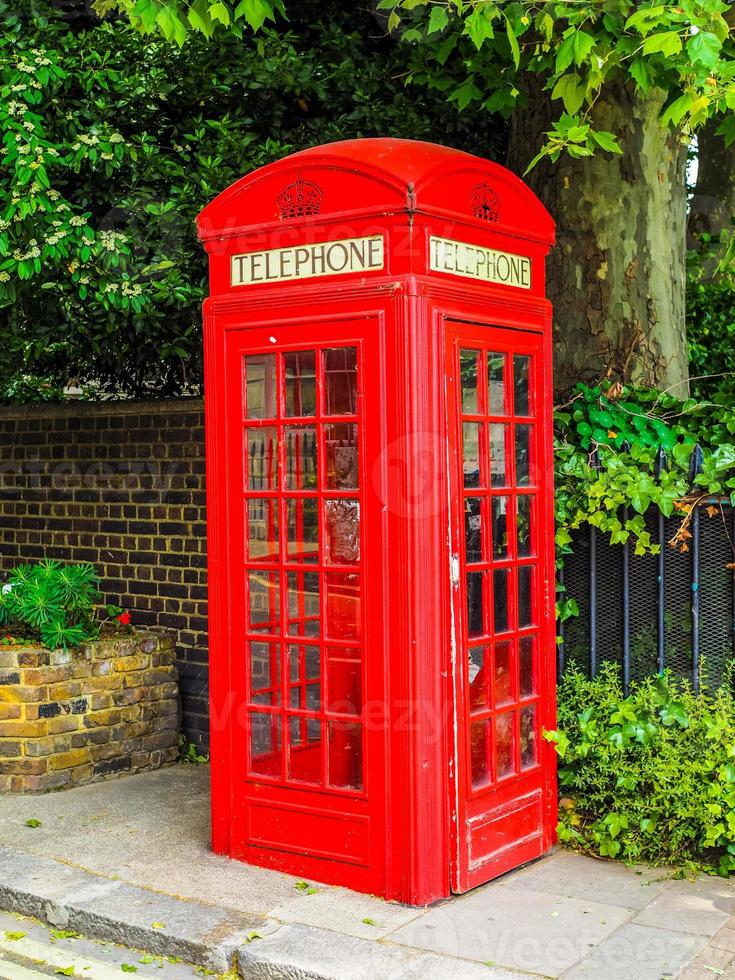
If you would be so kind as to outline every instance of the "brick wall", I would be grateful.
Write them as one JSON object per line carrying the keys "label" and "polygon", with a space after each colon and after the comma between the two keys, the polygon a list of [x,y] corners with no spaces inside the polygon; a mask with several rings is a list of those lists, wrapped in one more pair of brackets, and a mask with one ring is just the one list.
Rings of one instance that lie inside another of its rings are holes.
{"label": "brick wall", "polygon": [[188,737],[204,747],[207,740],[207,642],[203,411],[200,400],[184,399],[146,402],[71,403],[63,405],[0,407],[0,573],[20,562],[47,558],[93,562],[100,571],[105,600],[131,609],[136,625],[172,627],[178,631],[178,665],[183,707],[183,728]]}

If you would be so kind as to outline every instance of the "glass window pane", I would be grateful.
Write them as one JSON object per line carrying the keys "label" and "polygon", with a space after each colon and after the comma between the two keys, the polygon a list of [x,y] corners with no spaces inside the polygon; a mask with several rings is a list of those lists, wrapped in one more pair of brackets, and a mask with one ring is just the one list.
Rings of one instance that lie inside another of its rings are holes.
{"label": "glass window pane", "polygon": [[246,432],[247,448],[247,489],[259,491],[277,489],[278,485],[277,475],[278,465],[277,440],[277,429],[273,427],[249,427]]}
{"label": "glass window pane", "polygon": [[249,713],[249,739],[250,773],[257,775],[281,777],[281,738],[280,715],[253,711]]}
{"label": "glass window pane", "polygon": [[278,573],[259,570],[250,570],[248,574],[248,590],[249,630],[257,632],[276,633],[280,630],[279,580]]}
{"label": "glass window pane", "polygon": [[488,706],[487,688],[489,656],[488,648],[482,647],[471,647],[469,651],[468,677],[469,683],[469,705],[471,711]]}
{"label": "glass window pane", "polygon": [[488,720],[470,723],[470,750],[471,780],[473,789],[480,789],[489,785],[491,781],[491,774],[489,758],[489,741],[490,724]]}
{"label": "glass window pane", "polygon": [[316,409],[316,392],[315,351],[294,351],[283,354],[285,390],[285,414],[290,417],[299,416],[314,416]]}
{"label": "glass window pane", "polygon": [[280,645],[271,643],[256,641],[250,641],[248,645],[248,656],[250,672],[251,701],[258,704],[275,705],[280,702]]}
{"label": "glass window pane", "polygon": [[361,635],[361,610],[360,577],[354,574],[344,573],[331,573],[326,576],[327,604],[327,628],[328,636],[332,639],[359,640]]}
{"label": "glass window pane", "polygon": [[488,352],[488,403],[490,415],[506,415],[505,359],[505,354]]}
{"label": "glass window pane", "polygon": [[288,650],[288,669],[289,683],[296,684],[301,680],[301,662],[302,656],[300,647],[296,645],[289,645]]}
{"label": "glass window pane", "polygon": [[508,426],[502,423],[491,423],[489,427],[490,433],[490,452],[491,486],[498,487],[506,486],[508,482],[507,475],[507,432]]}
{"label": "glass window pane", "polygon": [[467,606],[468,634],[469,638],[485,635],[483,612],[484,608],[484,584],[485,576],[483,572],[470,572],[466,574],[467,594]]}
{"label": "glass window pane", "polygon": [[326,471],[326,485],[328,489],[354,489],[358,487],[358,458],[357,425],[349,423],[324,424],[324,434],[327,466]]}
{"label": "glass window pane", "polygon": [[248,560],[255,561],[276,561],[279,553],[278,518],[278,498],[252,498],[247,501],[247,545],[246,552]]}
{"label": "glass window pane", "polygon": [[522,628],[530,626],[534,624],[533,606],[533,568],[530,566],[523,566],[518,568],[518,607],[519,627]]}
{"label": "glass window pane", "polygon": [[514,415],[526,417],[532,414],[532,409],[530,385],[530,370],[531,360],[530,356],[515,354],[514,359]]}
{"label": "glass window pane", "polygon": [[534,651],[536,642],[534,637],[526,636],[520,638],[519,645],[520,697],[527,697],[535,694],[535,676]]}
{"label": "glass window pane", "polygon": [[477,497],[466,497],[465,502],[465,560],[468,565],[482,561],[482,499]]}
{"label": "glass window pane", "polygon": [[287,598],[288,618],[287,631],[289,635],[317,637],[320,635],[320,602],[319,577],[318,573],[302,572],[288,572],[287,577]]}
{"label": "glass window pane", "polygon": [[363,732],[362,725],[341,720],[328,722],[329,738],[329,782],[330,786],[361,790],[364,784],[363,773]]}
{"label": "glass window pane", "polygon": [[493,604],[494,616],[493,627],[496,634],[508,631],[509,627],[508,602],[508,590],[509,568],[493,570]]}
{"label": "glass window pane", "polygon": [[502,560],[508,558],[509,554],[508,539],[508,510],[510,497],[506,496],[493,496],[492,501],[492,552],[494,560]]}
{"label": "glass window pane", "polygon": [[295,781],[316,785],[322,784],[321,722],[316,719],[305,719],[292,716],[289,720],[289,729],[288,778]]}
{"label": "glass window pane", "polygon": [[537,762],[536,712],[536,705],[527,705],[521,709],[520,718],[521,756],[521,768],[526,769],[534,766]]}
{"label": "glass window pane", "polygon": [[356,413],[357,386],[357,351],[353,346],[343,348],[327,349],[322,352],[325,390],[325,415],[352,415]]}
{"label": "glass window pane", "polygon": [[494,707],[500,707],[515,701],[513,677],[513,650],[511,641],[505,641],[495,645],[494,678]]}
{"label": "glass window pane", "polygon": [[286,489],[292,490],[307,489],[316,489],[318,480],[317,442],[316,427],[310,426],[284,426],[284,436],[286,448],[286,468],[285,483]]}
{"label": "glass window pane", "polygon": [[526,486],[530,484],[531,462],[530,454],[531,452],[531,427],[527,425],[517,425],[515,428],[515,453],[516,485],[521,486]]}
{"label": "glass window pane", "polygon": [[327,669],[328,673],[328,699],[327,710],[336,713],[358,715],[362,709],[362,664],[360,651],[349,648],[329,648],[328,653]]}
{"label": "glass window pane", "polygon": [[460,371],[462,398],[462,412],[470,414],[478,414],[478,363],[480,356],[480,351],[463,349],[460,353]]}
{"label": "glass window pane", "polygon": [[533,529],[532,523],[533,519],[534,499],[531,495],[521,495],[517,498],[517,520],[516,524],[517,536],[517,551],[518,557],[531,557],[533,553],[533,539],[532,535]]}
{"label": "glass window pane", "polygon": [[321,654],[319,646],[307,645],[304,650],[305,676],[307,680],[317,679],[321,677]]}
{"label": "glass window pane", "polygon": [[515,712],[507,712],[496,716],[495,721],[496,763],[497,778],[501,779],[516,772],[515,757]]}
{"label": "glass window pane", "polygon": [[316,498],[295,498],[287,500],[287,529],[288,533],[287,560],[292,562],[315,563],[318,559],[319,544],[318,537],[318,502]]}
{"label": "glass window pane", "polygon": [[277,414],[276,363],[274,354],[261,354],[244,357],[246,418],[251,419],[276,418]]}
{"label": "glass window pane", "polygon": [[326,499],[325,504],[325,512],[327,547],[327,562],[334,564],[354,564],[360,561],[360,506],[358,501],[352,498],[346,499]]}
{"label": "glass window pane", "polygon": [[463,425],[463,461],[464,487],[477,487],[481,486],[480,469],[480,423],[466,422]]}

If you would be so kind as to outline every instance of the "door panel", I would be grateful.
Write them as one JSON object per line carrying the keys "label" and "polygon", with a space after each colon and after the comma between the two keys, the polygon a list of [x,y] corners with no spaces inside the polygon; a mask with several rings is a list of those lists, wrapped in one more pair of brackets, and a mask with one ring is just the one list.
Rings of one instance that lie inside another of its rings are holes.
{"label": "door panel", "polygon": [[542,726],[548,722],[549,690],[541,659],[552,656],[545,587],[554,571],[548,568],[547,548],[541,538],[549,497],[544,456],[542,338],[534,333],[455,322],[447,324],[448,421],[452,520],[456,724],[457,728],[457,774],[455,782],[457,839],[454,846],[453,888],[461,892],[545,851],[549,835],[544,819],[548,779],[543,762],[547,757],[540,744]]}
{"label": "door panel", "polygon": [[[367,377],[374,371],[377,341],[365,320],[304,329],[248,330],[230,335],[229,415],[233,458],[243,459],[240,480],[241,520],[232,519],[229,533],[242,542],[242,570],[231,569],[233,635],[243,636],[242,644],[233,643],[232,677],[244,709],[233,723],[233,752],[240,771],[243,815],[234,851],[251,861],[346,882],[349,874],[334,869],[335,860],[364,869],[354,882],[359,887],[383,871],[374,860],[382,838],[383,756],[380,733],[366,733],[362,715],[363,698],[381,698],[384,673],[380,617],[370,617],[364,584],[375,555],[380,556],[380,514],[365,474],[366,460],[375,457],[381,427],[372,405],[371,426],[367,427]],[[350,830],[335,838],[335,812]],[[307,861],[329,858],[321,873]],[[369,597],[380,608],[380,582]],[[265,829],[263,813],[278,814]]]}

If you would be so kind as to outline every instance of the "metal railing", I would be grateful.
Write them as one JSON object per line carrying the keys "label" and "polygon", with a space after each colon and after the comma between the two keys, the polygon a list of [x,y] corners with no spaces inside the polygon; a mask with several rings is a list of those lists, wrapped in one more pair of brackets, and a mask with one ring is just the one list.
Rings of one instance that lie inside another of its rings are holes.
{"label": "metal railing", "polygon": [[[565,596],[577,600],[580,616],[568,618],[559,628],[560,640],[557,653],[559,677],[572,662],[594,677],[605,660],[619,664],[626,692],[632,680],[667,670],[690,681],[695,691],[714,688],[722,682],[730,662],[735,661],[735,575],[734,570],[735,512],[728,498],[700,500],[693,508],[687,530],[691,536],[677,539],[677,547],[670,547],[683,521],[680,513],[667,518],[656,508],[651,508],[644,517],[652,542],[661,546],[658,554],[635,555],[632,542],[614,545],[593,526],[572,534],[572,553],[566,556],[560,577]],[[702,451],[697,445],[692,451],[689,475],[692,483],[702,467]],[[657,476],[668,463],[662,449],[657,457]],[[625,509],[621,515],[624,520],[629,516]]]}

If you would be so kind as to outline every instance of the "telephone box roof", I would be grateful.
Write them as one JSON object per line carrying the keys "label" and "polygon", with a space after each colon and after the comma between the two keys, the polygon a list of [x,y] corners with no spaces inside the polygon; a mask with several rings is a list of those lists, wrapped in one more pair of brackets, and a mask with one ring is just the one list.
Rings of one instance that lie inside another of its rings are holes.
{"label": "telephone box roof", "polygon": [[456,149],[422,141],[387,138],[368,138],[342,141],[313,147],[293,154],[250,173],[222,192],[197,216],[198,236],[204,241],[240,236],[252,230],[347,220],[349,216],[360,217],[396,213],[402,211],[424,213],[487,227],[490,222],[498,231],[551,245],[555,241],[554,221],[534,193],[513,173],[497,164]]}

